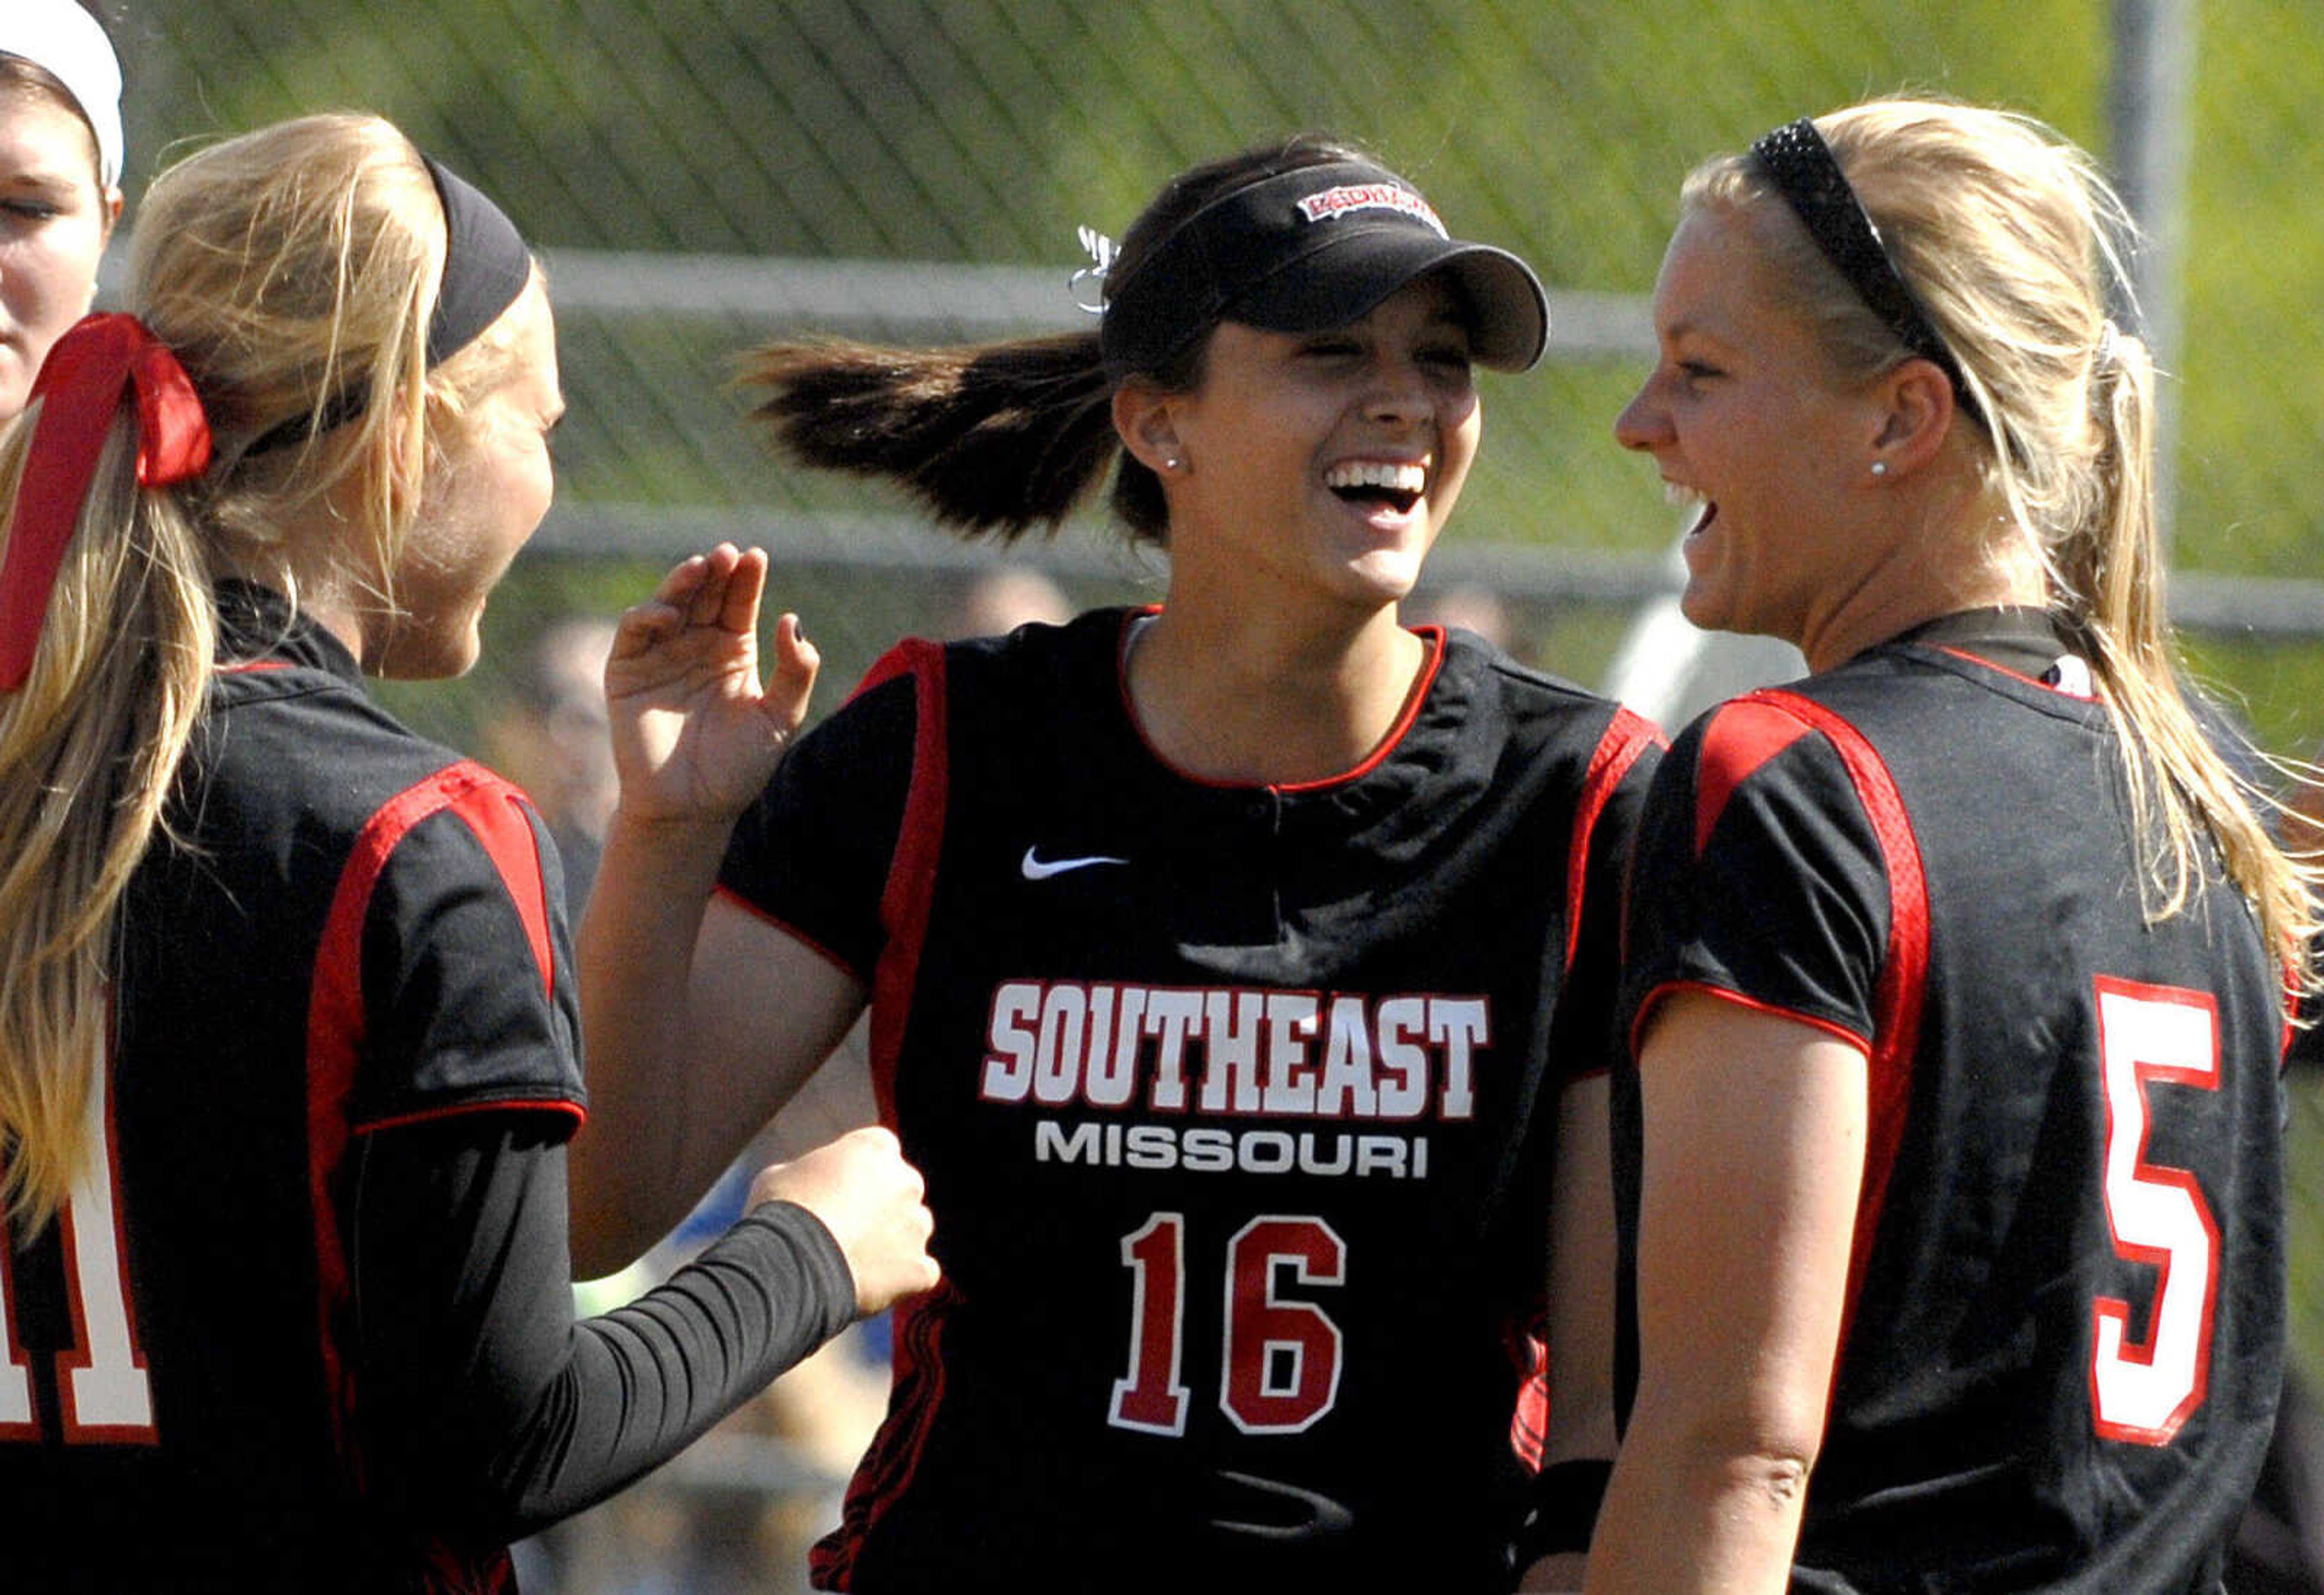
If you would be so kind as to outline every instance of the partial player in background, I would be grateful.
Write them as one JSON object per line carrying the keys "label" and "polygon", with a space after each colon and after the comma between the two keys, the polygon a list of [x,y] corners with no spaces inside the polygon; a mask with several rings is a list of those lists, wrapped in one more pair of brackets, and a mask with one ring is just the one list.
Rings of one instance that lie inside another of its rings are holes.
{"label": "partial player in background", "polygon": [[99,262],[122,208],[122,72],[110,41],[98,22],[74,0],[9,0],[0,10],[0,420],[21,412],[49,346],[90,309]]}
{"label": "partial player in background", "polygon": [[2280,1383],[2286,1293],[2278,1070],[2287,983],[2317,922],[2310,871],[2281,852],[2180,692],[2164,613],[2152,485],[2154,371],[2145,347],[2107,318],[2127,222],[2088,159],[2045,127],[2002,112],[1885,100],[1789,125],[1691,177],[1655,292],[1661,363],[1616,427],[1700,512],[1685,544],[1689,620],[1796,642],[1813,673],[1711,710],[1676,741],[1651,794],[1632,880],[1625,991],[1637,1066],[1618,1077],[1616,1162],[1636,1296],[1637,1392],[1590,1565],[1590,1590],[2209,1590],[2261,1463]]}
{"label": "partial player in background", "polygon": [[563,899],[569,920],[576,919],[586,900],[604,834],[618,793],[604,718],[603,677],[614,631],[611,620],[572,614],[544,625],[525,648],[511,699],[484,727],[484,761],[524,790],[555,842],[564,876]]}
{"label": "partial player in background", "polygon": [[0,459],[0,1117],[8,1236],[0,1266],[0,1566],[23,1590],[477,1590],[503,1587],[508,1539],[603,1497],[657,1463],[850,1320],[933,1279],[918,1179],[874,1130],[761,1175],[750,1215],[634,1307],[576,1324],[569,1288],[563,1148],[584,1108],[556,852],[521,791],[400,727],[368,701],[361,676],[452,677],[474,663],[484,601],[550,502],[548,435],[563,410],[546,285],[505,215],[379,119],[347,115],[285,123],[193,154],[154,180],[134,239],[129,314],[87,318],[54,345]]}
{"label": "partial player in background", "polygon": [[[764,557],[723,549],[683,567],[625,623],[609,677],[624,784],[582,945],[599,1120],[576,1151],[584,1258],[613,1267],[665,1231],[866,1007],[881,1111],[927,1172],[948,1286],[898,1314],[897,1397],[816,1572],[837,1589],[1503,1589],[1526,1480],[1512,1446],[1540,1455],[1537,1401],[1514,1424],[1555,1212],[1554,1460],[1609,1451],[1610,1239],[1603,1120],[1617,885],[1656,733],[1614,705],[1398,614],[1474,459],[1481,419],[1471,365],[1522,371],[1545,345],[1544,294],[1514,256],[1452,239],[1413,187],[1354,149],[1305,136],[1182,173],[1102,260],[1100,331],[943,352],[790,344],[757,357],[768,421],[798,458],[907,483],[949,528],[1005,538],[1067,516],[1110,469],[1117,516],[1170,558],[1166,601],[970,642],[903,644],[768,779],[816,660],[786,616],[762,699],[752,646]],[[1554,1471],[1531,1556],[1585,1524],[1601,1467]]]}

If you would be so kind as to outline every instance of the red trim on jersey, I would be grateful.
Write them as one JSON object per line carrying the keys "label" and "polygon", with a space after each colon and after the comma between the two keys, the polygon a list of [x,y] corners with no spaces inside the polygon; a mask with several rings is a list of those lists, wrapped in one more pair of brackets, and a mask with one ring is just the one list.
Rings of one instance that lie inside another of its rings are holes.
{"label": "red trim on jersey", "polygon": [[425,1595],[515,1595],[517,1587],[512,1558],[505,1547],[482,1552],[466,1552],[440,1540],[429,1543],[423,1553],[427,1563]]}
{"label": "red trim on jersey", "polygon": [[[360,1467],[353,1444],[355,1393],[340,1349],[338,1329],[352,1287],[332,1185],[353,1131],[346,1111],[368,1023],[362,984],[363,935],[374,891],[392,852],[417,825],[446,808],[455,809],[471,825],[507,884],[521,919],[527,896],[546,904],[536,844],[531,844],[529,891],[521,885],[528,874],[505,825],[512,820],[530,838],[531,829],[513,806],[522,798],[514,787],[479,765],[464,761],[447,767],[388,800],[368,820],[344,863],[318,946],[311,980],[307,1031],[309,1192],[318,1281],[318,1337],[335,1443],[359,1485]],[[532,944],[545,973],[553,978],[541,939]]]}
{"label": "red trim on jersey", "polygon": [[896,644],[877,659],[849,693],[844,702],[850,702],[885,683],[914,669],[914,659],[919,652],[937,645],[915,637]]}
{"label": "red trim on jersey", "polygon": [[2071,692],[2056,683],[2026,676],[2018,671],[1957,647],[1941,644],[1932,644],[1936,650],[1974,665],[1987,668],[2033,687],[2083,703],[2097,702],[2095,695]]}
{"label": "red trim on jersey", "polygon": [[904,1491],[918,1467],[945,1393],[945,1366],[941,1348],[950,1314],[962,1298],[948,1277],[931,1291],[893,1308],[894,1394],[888,1415],[854,1473],[846,1495],[842,1526],[811,1548],[811,1580],[816,1589],[849,1590],[864,1538]]}
{"label": "red trim on jersey", "polygon": [[1550,1353],[1545,1321],[1537,1314],[1520,1334],[1516,1335],[1513,1350],[1520,1360],[1521,1385],[1510,1423],[1509,1442],[1514,1455],[1529,1472],[1539,1474],[1544,1462],[1548,1425],[1554,1398]]}
{"label": "red trim on jersey", "polygon": [[1698,756],[1694,848],[1699,858],[1733,792],[1756,770],[1808,732],[1800,716],[1760,697],[1736,698],[1714,711],[1705,729]]}
{"label": "red trim on jersey", "polygon": [[837,953],[786,919],[767,910],[728,886],[722,883],[714,886],[711,896],[724,900],[770,928],[780,932],[822,959],[851,981],[862,984],[871,983],[863,973]]}
{"label": "red trim on jersey", "polygon": [[1803,719],[1826,737],[1839,752],[1882,850],[1890,897],[1890,932],[1873,999],[1874,1044],[1868,1061],[1866,1157],[1839,1346],[1844,1351],[1904,1129],[1925,991],[1932,926],[1926,880],[1916,836],[1894,777],[1865,736],[1840,714],[1812,699],[1779,689],[1755,693],[1748,698]]}
{"label": "red trim on jersey", "polygon": [[1633,1059],[1638,1057],[1647,1019],[1665,999],[1683,991],[1711,997],[1752,1011],[1801,1024],[1827,1034],[1870,1058],[1875,1049],[1875,1042],[1834,1021],[1762,1000],[1728,988],[1696,981],[1670,981],[1654,987],[1641,999],[1631,1028],[1630,1047]]}
{"label": "red trim on jersey", "polygon": [[915,676],[917,700],[914,762],[897,843],[881,896],[881,919],[888,936],[875,969],[872,999],[869,1067],[882,1124],[899,1129],[894,1097],[895,1077],[926,938],[949,803],[948,731],[945,654],[941,645],[915,640],[890,650],[890,659],[900,657]]}
{"label": "red trim on jersey", "polygon": [[586,1111],[568,1100],[550,1098],[496,1100],[454,1103],[351,1125],[351,1134],[367,1134],[487,1112],[548,1112],[567,1114],[574,1120],[576,1129],[586,1121]]}
{"label": "red trim on jersey", "polygon": [[1570,971],[1578,945],[1594,827],[1617,788],[1648,746],[1665,745],[1658,726],[1619,705],[1595,748],[1584,778],[1569,846],[1566,893],[1565,965]]}
{"label": "red trim on jersey", "polygon": [[260,673],[285,670],[294,668],[289,661],[271,659],[220,664],[215,667],[216,672],[222,675],[233,675]]}
{"label": "red trim on jersey", "polygon": [[498,871],[522,925],[542,981],[544,996],[554,1001],[556,972],[549,907],[538,837],[524,812],[526,800],[515,787],[500,781],[497,785],[459,791],[448,804],[477,836]]}
{"label": "red trim on jersey", "polygon": [[[1299,793],[1323,790],[1360,779],[1378,769],[1393,755],[1416,722],[1442,668],[1447,651],[1446,633],[1441,626],[1427,624],[1406,628],[1425,645],[1424,662],[1395,722],[1379,743],[1353,768],[1314,779],[1277,783],[1219,779],[1186,770],[1165,755],[1149,739],[1129,691],[1126,652],[1117,650],[1118,688],[1123,710],[1139,743],[1156,761],[1187,784],[1217,790],[1268,790],[1282,793]],[[1157,605],[1125,618],[1125,627],[1160,611]]]}
{"label": "red trim on jersey", "polygon": [[1425,643],[1425,651],[1421,668],[1392,727],[1366,758],[1351,770],[1319,779],[1276,784],[1274,789],[1286,793],[1321,790],[1361,779],[1381,767],[1393,754],[1415,724],[1442,668],[1447,652],[1446,632],[1441,626],[1428,624],[1407,628]]}
{"label": "red trim on jersey", "polygon": [[[917,696],[914,759],[902,820],[881,901],[881,918],[888,936],[873,974],[870,1032],[870,1074],[881,1123],[899,1130],[895,1098],[896,1075],[927,933],[949,803],[948,721],[945,653],[942,645],[913,639],[890,650],[865,678],[865,687],[910,670]],[[842,1526],[816,1544],[809,1555],[814,1583],[822,1589],[848,1590],[862,1538],[902,1494],[916,1470],[943,1396],[945,1378],[940,1346],[946,1314],[960,1296],[947,1278],[932,1292],[893,1309],[895,1392],[886,1418],[850,1484]]]}

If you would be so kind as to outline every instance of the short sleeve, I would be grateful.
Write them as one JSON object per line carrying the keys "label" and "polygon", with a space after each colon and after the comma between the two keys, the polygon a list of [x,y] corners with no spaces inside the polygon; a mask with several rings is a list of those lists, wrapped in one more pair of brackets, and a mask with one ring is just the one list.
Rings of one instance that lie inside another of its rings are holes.
{"label": "short sleeve", "polygon": [[578,1017],[556,854],[539,817],[517,788],[472,764],[460,764],[403,795],[382,812],[354,854],[341,896],[367,891],[362,930],[362,1037],[348,1118],[357,1131],[480,1109],[542,1110],[558,1116],[566,1134],[577,1124],[586,1099],[579,1067]]}
{"label": "short sleeve", "polygon": [[720,889],[752,911],[786,927],[868,983],[885,943],[880,908],[912,776],[916,726],[916,683],[911,674],[878,671],[844,705],[803,737],[785,757],[766,790],[736,824],[721,871]]}
{"label": "short sleeve", "polygon": [[1704,989],[1839,1033],[1869,1047],[1875,1040],[1877,991],[1887,945],[1891,910],[1884,853],[1848,766],[1826,734],[1778,702],[1746,697],[1720,706],[1691,726],[1663,762],[1648,796],[1627,898],[1622,1022],[1635,1049],[1643,1019],[1664,994],[1681,987]]}

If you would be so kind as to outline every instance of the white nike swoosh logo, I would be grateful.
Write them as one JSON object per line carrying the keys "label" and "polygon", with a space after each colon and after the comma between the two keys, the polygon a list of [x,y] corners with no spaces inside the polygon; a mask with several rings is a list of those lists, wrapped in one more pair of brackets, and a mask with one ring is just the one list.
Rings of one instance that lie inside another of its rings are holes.
{"label": "white nike swoosh logo", "polygon": [[1021,862],[1022,875],[1028,880],[1037,880],[1095,865],[1125,865],[1130,862],[1123,858],[1098,855],[1044,861],[1037,857],[1037,848],[1028,846]]}

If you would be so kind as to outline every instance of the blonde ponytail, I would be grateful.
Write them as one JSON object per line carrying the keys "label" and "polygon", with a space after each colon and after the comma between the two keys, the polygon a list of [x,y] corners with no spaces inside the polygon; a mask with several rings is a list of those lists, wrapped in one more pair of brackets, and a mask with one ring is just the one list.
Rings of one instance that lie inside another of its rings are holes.
{"label": "blonde ponytail", "polygon": [[[487,337],[430,370],[425,343],[447,249],[446,213],[420,152],[380,118],[339,114],[284,122],[196,152],[156,178],[144,198],[131,249],[131,300],[143,325],[182,365],[206,414],[212,449],[198,477],[163,489],[138,485],[136,407],[118,405],[62,558],[24,680],[0,696],[0,1197],[20,1239],[56,1214],[89,1155],[86,1116],[106,1052],[121,917],[134,872],[151,847],[170,844],[170,813],[217,660],[216,582],[229,575],[257,575],[295,594],[294,571],[326,568],[350,580],[392,569],[415,512],[431,440],[463,423],[463,398],[490,380],[497,355]],[[14,521],[38,409],[0,436],[0,539]],[[318,520],[337,531],[329,549],[290,549],[285,528]],[[317,519],[300,512],[327,499],[338,512]]]}
{"label": "blonde ponytail", "polygon": [[[132,871],[165,824],[164,802],[191,736],[212,667],[216,626],[209,567],[191,525],[170,492],[138,489],[134,412],[116,414],[76,532],[52,590],[40,648],[23,687],[0,696],[0,1129],[5,1135],[0,1199],[19,1236],[35,1232],[60,1206],[88,1152],[84,1125],[96,1073],[107,1056],[115,928]],[[14,425],[0,450],[0,502],[13,507],[37,410]]]}

